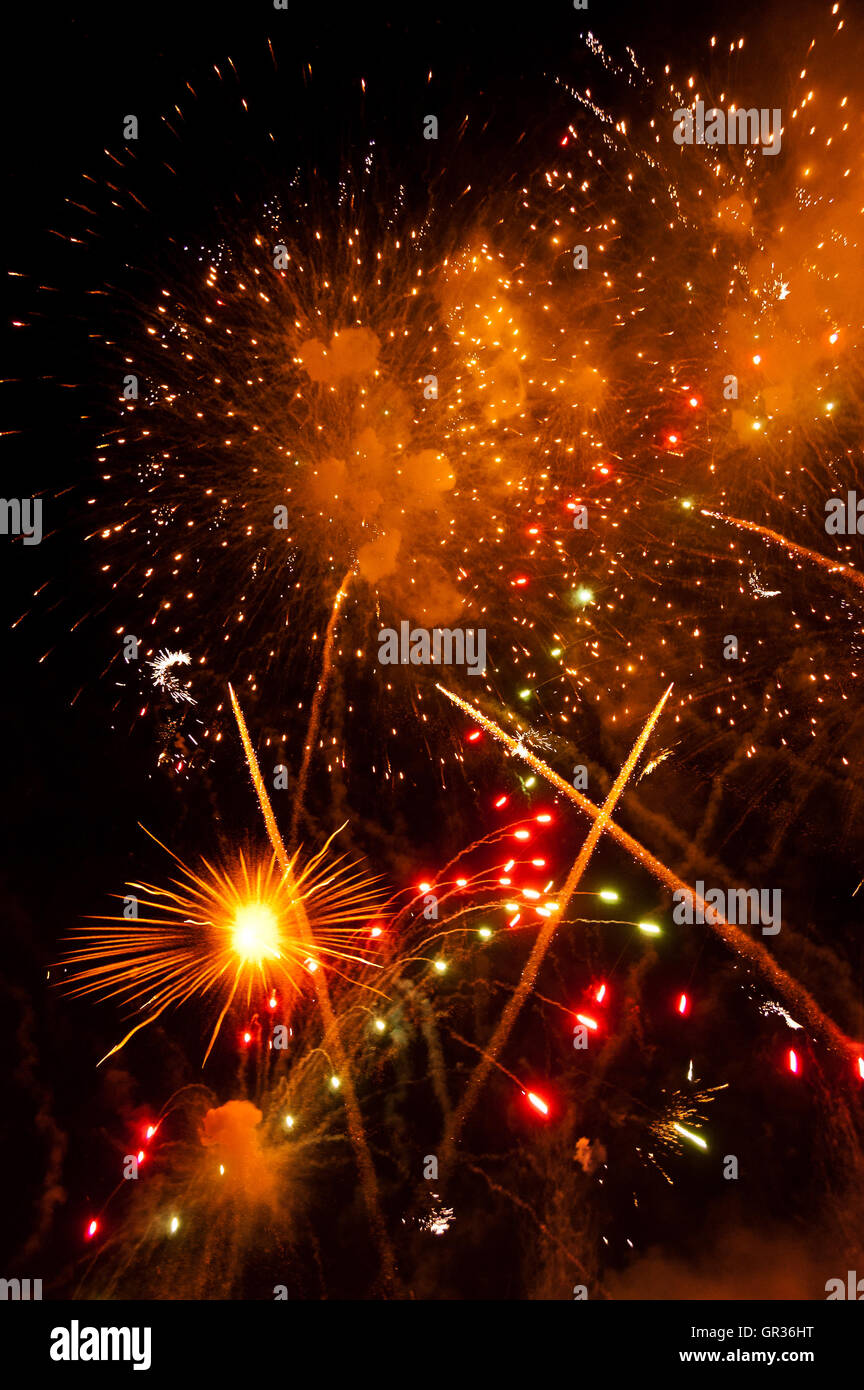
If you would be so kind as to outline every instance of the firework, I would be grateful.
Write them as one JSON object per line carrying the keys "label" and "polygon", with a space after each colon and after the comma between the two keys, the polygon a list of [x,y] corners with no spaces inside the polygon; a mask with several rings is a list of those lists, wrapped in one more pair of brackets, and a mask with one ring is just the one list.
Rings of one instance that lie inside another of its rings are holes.
{"label": "firework", "polygon": [[791,557],[800,558],[820,567],[829,575],[839,574],[848,582],[860,589],[864,589],[864,575],[860,574],[853,566],[832,561],[814,550],[795,543],[770,528],[742,519],[703,509],[703,515],[719,520],[745,531],[758,535],[779,546]]}
{"label": "firework", "polygon": [[[74,930],[74,943],[61,962],[71,974],[64,987],[74,996],[94,994],[118,1000],[146,1014],[105,1057],[113,1056],[140,1030],[155,1021],[166,1010],[197,998],[220,1006],[204,1059],[210,1054],[226,1014],[236,999],[251,1003],[253,990],[297,996],[309,991],[309,978],[321,964],[334,971],[373,963],[354,948],[360,923],[381,904],[376,881],[342,860],[328,861],[329,844],[302,864],[297,853],[281,867],[273,854],[249,858],[239,851],[233,864],[218,866],[205,861],[195,872],[167,849],[181,875],[166,886],[134,882],[127,885],[134,892],[124,900],[128,914]],[[159,915],[139,917],[139,907]]]}
{"label": "firework", "polygon": [[[595,806],[577,789],[565,782],[538,758],[523,747],[520,740],[508,735],[496,724],[443,687],[439,687],[448,698],[463,708],[516,756],[524,759],[554,787],[592,818],[595,827],[603,817],[604,829],[644,867],[657,877],[671,892],[687,892],[700,907],[707,923],[734,949],[749,960],[772,986],[807,1017],[811,1026],[833,1046],[851,1052],[856,1046],[818,1006],[811,996],[774,961],[763,947],[732,923],[727,922],[722,913],[707,912],[704,899],[638,842]],[[657,924],[645,921],[638,924],[640,930],[650,935],[659,934],[661,930]]]}
{"label": "firework", "polygon": [[[465,175],[474,109],[432,175],[411,188],[371,138],[334,179],[265,150],[253,178],[229,159],[215,197],[138,246],[104,232],[115,211],[149,229],[194,165],[196,117],[227,92],[246,122],[262,88],[224,61],[169,109],[151,151],[149,198],[128,150],[80,206],[117,267],[87,306],[91,332],[125,389],[104,423],[85,497],[64,503],[97,561],[69,604],[50,587],[32,602],[75,631],[108,606],[112,635],[103,662],[118,727],[157,714],[161,789],[183,808],[187,838],[168,884],[130,883],[123,914],[79,928],[64,962],[67,990],[130,1007],[131,1026],[109,1057],[174,1007],[193,1005],[205,1019],[209,1088],[171,1100],[147,1140],[132,1136],[148,1185],[113,1233],[108,1207],[82,1221],[89,1245],[112,1250],[108,1289],[163,1260],[208,1268],[193,1293],[240,1287],[263,1244],[299,1252],[297,1290],[322,1292],[344,1253],[331,1195],[359,1182],[363,1203],[343,1218],[365,1253],[357,1285],[387,1294],[448,1289],[450,1232],[467,1233],[472,1202],[494,1196],[490,1251],[518,1227],[526,1288],[556,1297],[574,1269],[603,1291],[603,1271],[633,1258],[635,1210],[657,1179],[706,1168],[713,1152],[702,1111],[722,1092],[718,1121],[739,1120],[755,1150],[771,1097],[793,1148],[805,1104],[820,1108],[819,1152],[833,1192],[860,1180],[860,1033],[845,876],[856,882],[860,744],[861,575],[850,547],[824,555],[824,496],[857,486],[864,403],[858,98],[844,91],[840,24],[768,84],[790,94],[780,163],[746,147],[679,146],[672,138],[674,111],[748,101],[747,54],[708,52],[701,70],[653,74],[585,35],[582,70],[543,79],[545,118],[508,146],[506,175]],[[717,883],[776,882],[793,902],[777,952],[707,906],[688,884],[710,869]],[[233,714],[269,846],[200,859],[202,803],[224,811],[235,768]],[[377,659],[385,628],[482,628],[486,665],[462,680],[433,660],[389,666]],[[668,926],[664,896],[686,891],[712,930],[695,939]],[[341,823],[381,878],[331,848]],[[809,886],[829,851],[835,876],[827,908]],[[229,1097],[216,1079],[231,1036],[237,1043]],[[285,815],[269,791],[271,753],[285,777]],[[289,1023],[290,1056],[274,1039]],[[215,1235],[230,1229],[222,1264]]]}
{"label": "firework", "polygon": [[445,1161],[451,1161],[453,1148],[485,1082],[491,1067],[511,1033],[515,1020],[535,982],[545,955],[551,944],[560,920],[579,884],[594,850],[649,738],[671,691],[671,687],[660,699],[639,735],[604,804],[598,813],[572,867],[556,903],[556,910],[538,934],[528,961],[525,966],[517,989],[503,1012],[495,1033],[470,1081],[458,1110],[445,1136],[443,1148]]}

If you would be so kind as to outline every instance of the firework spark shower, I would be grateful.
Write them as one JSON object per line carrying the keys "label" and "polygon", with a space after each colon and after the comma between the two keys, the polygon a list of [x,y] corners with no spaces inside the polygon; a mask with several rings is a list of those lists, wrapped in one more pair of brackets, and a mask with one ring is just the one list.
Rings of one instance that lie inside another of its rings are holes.
{"label": "firework spark shower", "polygon": [[[8,1297],[74,1302],[74,1332],[55,1322],[51,1360],[123,1359],[85,1320],[104,1303],[215,1306],[237,1346],[248,1302],[581,1302],[579,1336],[656,1352],[658,1368],[734,1336],[732,1360],[829,1357],[816,1314],[782,1308],[864,1297],[864,1065],[862,789],[864,220],[864,15],[834,1],[763,13],[560,3],[512,21],[487,3],[408,16],[393,6],[152,11],[123,38],[95,5],[57,20],[29,84],[36,19],[20,18],[22,136],[11,161],[4,439],[5,867],[11,1213],[0,1283]],[[770,933],[760,930],[759,902],[776,903]]]}

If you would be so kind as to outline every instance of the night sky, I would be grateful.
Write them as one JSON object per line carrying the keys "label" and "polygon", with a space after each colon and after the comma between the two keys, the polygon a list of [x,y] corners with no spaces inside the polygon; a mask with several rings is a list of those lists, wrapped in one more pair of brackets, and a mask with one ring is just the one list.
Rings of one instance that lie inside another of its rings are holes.
{"label": "night sky", "polygon": [[[4,1272],[44,1279],[46,1298],[251,1299],[466,1299],[691,1299],[824,1299],[826,1280],[861,1268],[862,1006],[862,588],[836,565],[861,566],[860,538],[825,533],[824,501],[861,485],[862,361],[860,16],[822,3],[781,22],[681,5],[568,7],[563,1],[518,12],[479,3],[402,16],[400,6],[173,6],[17,14],[6,63],[5,496],[44,498],[42,544],[2,536],[3,837]],[[361,963],[334,969],[323,959],[375,1177],[373,1202],[326,1032],[317,981],[299,966],[299,993],[249,969],[202,1069],[224,995],[193,993],[96,1066],[138,1020],[118,999],[68,996],[70,933],[114,912],[128,882],[166,884],[185,865],[268,855],[267,833],[227,695],[236,688],[287,845],[307,859],[341,826],[336,850],[379,879],[378,900],[350,938]],[[533,908],[560,893],[592,822],[517,754],[526,748],[568,784],[586,766],[585,797],[600,807],[669,683],[674,686],[612,814],[681,883],[781,890],[783,931],[742,926],[760,961],[705,926],[674,926],[670,887],[603,833],[448,1159],[446,1135],[547,920]],[[777,158],[675,145],[669,82],[689,100],[783,109],[785,146]],[[402,621],[488,630],[487,675],[378,665],[377,633]],[[147,663],[165,649],[191,654],[174,672],[191,700],[156,684]],[[448,872],[447,922],[423,920],[424,882],[443,897],[444,866],[481,841]],[[509,748],[436,689],[437,680],[510,735]],[[305,785],[300,771],[316,686],[322,701]],[[279,1061],[266,1043],[275,1018],[293,1030]],[[598,1025],[584,1050],[573,1046],[578,1013]],[[124,1155],[147,1151],[137,1182],[123,1182]],[[279,285],[270,247],[278,241],[293,257]],[[133,412],[120,399],[130,371],[143,383]],[[287,536],[267,523],[281,501],[290,513]],[[140,659],[123,662],[126,633],[141,637]],[[423,399],[422,377],[435,371],[441,398]],[[138,115],[139,140],[123,141],[125,114]],[[740,378],[737,405],[722,394],[728,372]],[[327,674],[326,631],[342,583]],[[589,269],[575,270],[570,247],[585,243]],[[439,139],[423,140],[426,113],[438,116]],[[716,517],[768,527],[774,540]]]}

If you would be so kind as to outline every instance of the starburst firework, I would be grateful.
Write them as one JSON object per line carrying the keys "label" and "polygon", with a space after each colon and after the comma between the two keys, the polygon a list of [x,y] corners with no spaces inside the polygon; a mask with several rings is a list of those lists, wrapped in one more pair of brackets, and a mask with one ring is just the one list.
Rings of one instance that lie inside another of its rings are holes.
{"label": "starburst firework", "polygon": [[[119,999],[145,1015],[108,1054],[118,1052],[134,1034],[157,1019],[166,1009],[194,999],[215,1000],[220,1007],[204,1060],[209,1055],[226,1014],[235,999],[250,1002],[254,986],[268,994],[276,988],[297,997],[322,965],[336,974],[349,966],[373,967],[374,959],[357,950],[358,922],[367,920],[381,902],[376,880],[343,859],[327,860],[329,843],[303,864],[297,851],[283,872],[273,854],[236,854],[233,862],[221,867],[204,861],[196,872],[168,850],[181,872],[168,886],[130,882],[133,896],[124,900],[134,915],[99,919],[96,924],[75,928],[72,946],[61,963],[73,972],[65,986],[69,993]],[[154,916],[138,916],[138,907],[153,910]]]}

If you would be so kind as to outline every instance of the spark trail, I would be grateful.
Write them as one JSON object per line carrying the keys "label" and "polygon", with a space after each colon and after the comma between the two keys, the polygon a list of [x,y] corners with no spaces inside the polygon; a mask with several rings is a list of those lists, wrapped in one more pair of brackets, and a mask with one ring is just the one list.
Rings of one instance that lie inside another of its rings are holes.
{"label": "spark trail", "polygon": [[[707,904],[699,894],[633,837],[610,818],[605,827],[611,837],[671,892],[686,890],[697,907],[701,907],[706,922],[729,947],[748,961],[771,988],[787,1002],[829,1046],[843,1050],[854,1060],[860,1054],[860,1047],[841,1030],[821,1009],[812,996],[775,962],[767,950],[735,925],[728,922],[719,909]],[[515,756],[522,758],[536,772],[592,819],[599,818],[602,810],[557,774],[543,761],[474,706],[439,684],[437,688]]]}
{"label": "spark trail", "polygon": [[320,723],[321,710],[332,670],[332,660],[337,622],[353,571],[348,570],[336,595],[329,618],[323,647],[321,672],[313,698],[303,755],[295,796],[289,837],[292,844],[296,844],[311,759]]}
{"label": "spark trail", "polygon": [[473,1074],[444,1138],[442,1153],[442,1167],[448,1168],[459,1135],[475,1105],[487,1077],[509,1037],[515,1022],[535,982],[544,958],[554,938],[557,927],[582,877],[600,837],[611,821],[612,813],[658,720],[672,689],[670,685],[654,708],[623,765],[602,807],[597,813],[558,898],[558,910],[549,917],[537,937],[516,989],[505,1007],[491,1040]]}
{"label": "spark trail", "polygon": [[778,545],[790,554],[817,565],[831,575],[840,574],[860,589],[864,590],[864,575],[851,566],[831,560],[819,553],[790,540],[776,531],[753,522],[702,508],[701,515],[720,520],[727,524],[758,535]]}
{"label": "spark trail", "polygon": [[[332,1050],[341,1079],[350,1139],[354,1148],[369,1218],[378,1243],[384,1277],[388,1290],[394,1291],[398,1280],[395,1259],[380,1209],[377,1180],[368,1145],[347,1054],[344,1048],[323,969],[318,973],[317,993],[324,1029],[322,1048]],[[233,688],[229,684],[229,692],[248,767],[274,853],[284,873],[290,873],[290,859],[277,824],[243,714]],[[310,950],[314,952],[315,942],[305,917],[301,916],[300,931],[307,936]]]}

